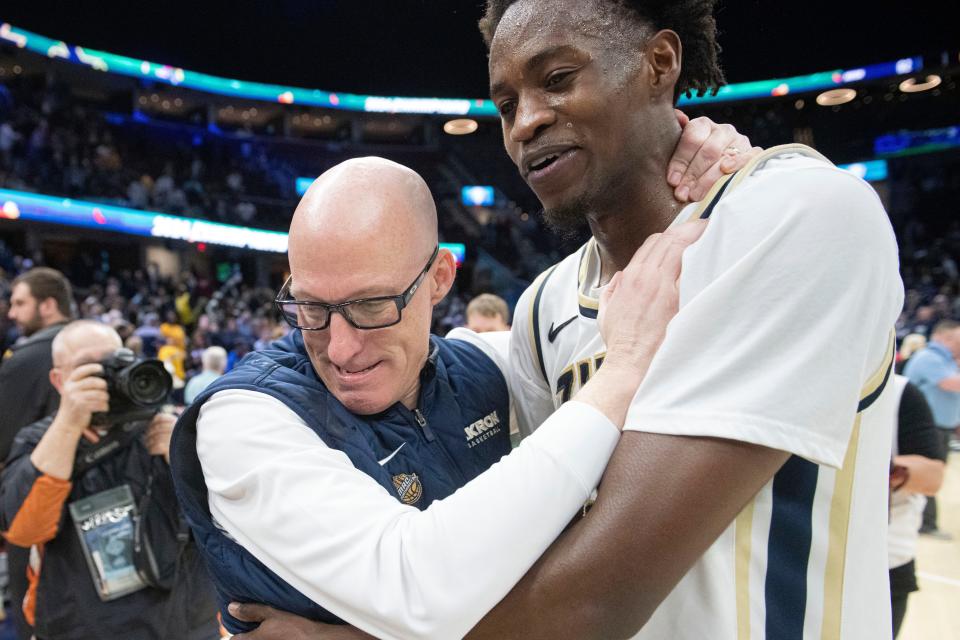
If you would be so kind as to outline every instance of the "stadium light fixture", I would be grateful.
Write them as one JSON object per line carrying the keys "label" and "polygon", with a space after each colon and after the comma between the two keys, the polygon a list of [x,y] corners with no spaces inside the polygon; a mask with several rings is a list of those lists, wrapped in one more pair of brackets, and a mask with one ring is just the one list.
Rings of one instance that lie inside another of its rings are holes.
{"label": "stadium light fixture", "polygon": [[826,91],[818,95],[816,99],[817,104],[824,106],[838,106],[850,102],[856,98],[857,94],[856,90],[849,88],[839,88]]}
{"label": "stadium light fixture", "polygon": [[448,121],[443,125],[444,132],[451,135],[466,135],[475,132],[478,128],[478,124],[476,120],[463,118],[464,119],[456,119]]}
{"label": "stadium light fixture", "polygon": [[923,82],[918,82],[915,77],[908,78],[901,82],[899,86],[900,91],[906,93],[917,93],[933,89],[941,84],[942,80],[940,76],[935,74],[929,74]]}

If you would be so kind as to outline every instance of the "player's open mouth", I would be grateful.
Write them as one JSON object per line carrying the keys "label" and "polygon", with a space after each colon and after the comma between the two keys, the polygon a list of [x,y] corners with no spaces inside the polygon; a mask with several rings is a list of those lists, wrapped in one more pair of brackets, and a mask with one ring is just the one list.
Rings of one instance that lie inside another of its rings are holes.
{"label": "player's open mouth", "polygon": [[559,148],[547,149],[540,153],[534,154],[527,165],[526,179],[531,186],[535,188],[540,187],[557,186],[574,178],[575,174],[569,170],[575,166],[581,150],[576,147],[563,147]]}

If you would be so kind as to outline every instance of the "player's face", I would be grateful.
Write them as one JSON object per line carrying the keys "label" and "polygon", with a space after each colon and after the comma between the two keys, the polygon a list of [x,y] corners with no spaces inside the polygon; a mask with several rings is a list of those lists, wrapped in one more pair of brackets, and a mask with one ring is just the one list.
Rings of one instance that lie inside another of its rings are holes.
{"label": "player's face", "polygon": [[16,285],[12,291],[8,316],[17,326],[22,336],[29,336],[42,328],[42,321],[39,308],[39,301],[32,295],[28,285],[21,282]]}
{"label": "player's face", "polygon": [[[427,358],[432,311],[430,279],[437,268],[436,260],[407,306],[403,309],[400,324],[380,329],[363,330],[353,327],[339,313],[332,314],[329,327],[321,331],[303,331],[304,342],[317,374],[335,397],[351,412],[363,415],[378,413],[401,401],[410,408],[416,406],[420,372]],[[292,293],[296,299],[336,303],[367,297],[402,294],[430,259],[430,251],[410,251],[403,255],[381,256],[367,249],[343,247],[313,254],[309,265],[292,265]]]}
{"label": "player's face", "polygon": [[645,104],[642,83],[637,81],[642,54],[637,44],[641,38],[641,27],[614,15],[605,0],[521,0],[510,6],[501,20],[491,44],[489,61],[492,98],[500,111],[506,151],[543,205],[548,222],[564,231],[581,225],[584,216],[599,199],[616,197],[617,190],[637,166],[644,153]]}

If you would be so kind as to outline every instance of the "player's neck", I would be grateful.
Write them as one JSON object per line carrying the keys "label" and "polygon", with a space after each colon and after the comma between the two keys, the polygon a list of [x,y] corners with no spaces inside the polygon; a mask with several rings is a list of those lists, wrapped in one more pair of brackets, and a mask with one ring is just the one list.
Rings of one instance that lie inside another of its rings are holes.
{"label": "player's neck", "polygon": [[680,137],[679,127],[674,135],[666,136],[655,152],[648,155],[646,160],[634,174],[635,179],[629,184],[625,184],[615,198],[610,198],[611,206],[587,216],[591,231],[597,243],[601,260],[600,284],[607,283],[615,272],[624,268],[649,235],[664,231],[676,217],[684,205],[675,199],[673,189],[666,181],[667,164]]}

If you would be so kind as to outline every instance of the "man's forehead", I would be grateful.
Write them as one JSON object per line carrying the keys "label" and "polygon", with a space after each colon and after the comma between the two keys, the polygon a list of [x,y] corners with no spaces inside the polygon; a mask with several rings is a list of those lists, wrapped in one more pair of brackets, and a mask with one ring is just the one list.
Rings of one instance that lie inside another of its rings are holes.
{"label": "man's forehead", "polygon": [[[312,269],[303,271],[293,270],[290,282],[290,293],[294,298],[302,300],[313,300],[330,303],[337,303],[359,298],[386,295],[395,295],[401,293],[400,289],[408,285],[408,269],[392,267],[384,263],[376,263],[376,254],[371,254],[370,259],[371,263],[360,269],[345,267],[327,269],[320,271]],[[409,275],[410,280],[414,275]]]}
{"label": "man's forehead", "polygon": [[[120,347],[120,345],[100,339],[96,345],[84,346],[74,351],[68,355],[68,360],[73,367],[100,361]],[[67,347],[69,350],[70,346],[68,343]]]}
{"label": "man's forehead", "polygon": [[508,7],[497,27],[490,48],[489,64],[491,69],[491,83],[495,82],[494,70],[498,65],[516,63],[528,65],[552,54],[561,55],[581,47],[595,47],[598,43],[605,47],[615,46],[628,37],[630,22],[624,9],[619,9],[607,0],[586,0],[582,2],[570,2],[566,0],[520,0]]}
{"label": "man's forehead", "polygon": [[14,286],[11,292],[11,300],[15,299],[20,300],[27,299],[32,297],[32,292],[29,286],[25,282],[21,282]]}

